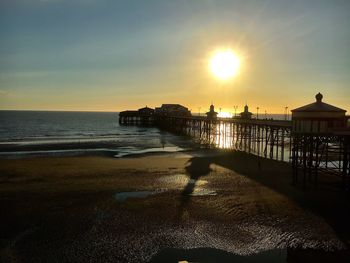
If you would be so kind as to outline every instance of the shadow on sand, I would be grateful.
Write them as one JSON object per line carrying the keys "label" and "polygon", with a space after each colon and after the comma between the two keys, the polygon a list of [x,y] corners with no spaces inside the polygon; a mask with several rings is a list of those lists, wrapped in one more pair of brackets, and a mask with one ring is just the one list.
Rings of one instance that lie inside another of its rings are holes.
{"label": "shadow on sand", "polygon": [[241,175],[249,178],[287,197],[297,203],[300,207],[304,208],[321,217],[332,227],[340,240],[349,248],[350,232],[350,209],[349,194],[340,188],[338,184],[341,179],[323,175],[321,175],[318,187],[310,188],[304,191],[301,187],[292,185],[292,168],[289,163],[267,159],[248,154],[241,152],[219,152],[214,155],[190,158],[190,165],[186,167],[190,180],[182,192],[180,210],[180,216],[181,216],[193,193],[196,183],[200,178],[207,175],[211,172],[210,165],[213,164],[223,167]]}
{"label": "shadow on sand", "polygon": [[211,168],[210,167],[211,162],[209,159],[194,157],[188,162],[189,164],[185,167],[187,175],[188,173],[189,178],[188,182],[181,194],[181,199],[179,211],[178,213],[179,219],[181,218],[184,212],[184,210],[188,203],[192,195],[193,194],[197,183],[200,178],[206,176],[211,172]]}

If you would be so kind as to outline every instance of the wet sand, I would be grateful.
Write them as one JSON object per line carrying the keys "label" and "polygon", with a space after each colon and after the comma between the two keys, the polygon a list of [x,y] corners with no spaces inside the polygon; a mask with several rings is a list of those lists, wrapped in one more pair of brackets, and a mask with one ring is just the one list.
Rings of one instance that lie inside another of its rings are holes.
{"label": "wet sand", "polygon": [[350,231],[350,208],[348,195],[339,188],[339,178],[321,176],[318,188],[309,187],[305,190],[291,184],[291,166],[287,163],[261,159],[259,168],[257,157],[237,152],[207,151],[156,155],[156,154],[130,158],[113,158],[106,156],[48,157],[6,160],[0,158],[0,198],[1,216],[0,223],[1,243],[0,262],[177,262],[181,260],[204,262],[242,262],[242,257],[249,262],[335,262],[346,262],[349,257]]}

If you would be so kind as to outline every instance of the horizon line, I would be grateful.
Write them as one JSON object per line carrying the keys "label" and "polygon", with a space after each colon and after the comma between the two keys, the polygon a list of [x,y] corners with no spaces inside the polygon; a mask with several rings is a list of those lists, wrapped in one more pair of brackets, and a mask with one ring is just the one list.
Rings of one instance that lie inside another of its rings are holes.
{"label": "horizon line", "polygon": [[[15,111],[42,112],[89,112],[98,113],[96,112],[105,113],[119,113],[122,111],[97,110],[49,110],[43,109],[45,110],[39,109],[0,109],[0,111]],[[267,115],[284,115],[286,114],[281,112],[277,113],[273,112],[271,113],[267,113]],[[190,112],[193,114],[200,114],[204,116],[205,113],[203,112]],[[266,114],[264,113],[259,113],[259,117],[260,115],[262,116]],[[253,114],[254,115],[258,115],[257,114],[252,112]],[[222,111],[225,112],[227,111]],[[233,112],[228,112],[231,113]],[[239,114],[238,112],[237,115]],[[125,110],[121,110],[123,111]],[[288,114],[290,114],[289,112]]]}

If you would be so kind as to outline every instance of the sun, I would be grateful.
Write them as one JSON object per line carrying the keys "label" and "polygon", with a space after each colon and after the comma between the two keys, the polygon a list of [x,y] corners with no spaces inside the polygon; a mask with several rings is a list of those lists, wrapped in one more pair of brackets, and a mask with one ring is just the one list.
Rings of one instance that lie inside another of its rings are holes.
{"label": "sun", "polygon": [[216,52],[210,60],[210,69],[214,75],[220,79],[225,80],[234,77],[239,73],[240,63],[240,59],[232,50],[228,49],[229,50],[221,50]]}

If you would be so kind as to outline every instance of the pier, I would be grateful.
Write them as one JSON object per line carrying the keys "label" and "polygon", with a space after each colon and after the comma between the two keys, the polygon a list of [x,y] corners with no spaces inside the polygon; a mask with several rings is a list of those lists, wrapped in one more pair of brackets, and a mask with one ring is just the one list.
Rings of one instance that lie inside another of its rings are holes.
{"label": "pier", "polygon": [[308,185],[317,186],[319,174],[334,175],[340,177],[344,188],[348,190],[350,185],[350,129],[348,125],[349,116],[344,115],[346,111],[322,102],[323,97],[320,93],[316,95],[316,102],[299,108],[292,111],[292,120],[275,120],[251,118],[252,114],[248,110],[248,106],[245,107],[245,111],[241,113],[241,117],[231,118],[219,118],[212,104],[206,116],[191,116],[187,108],[177,104],[165,104],[153,111],[148,111],[147,115],[135,110],[131,115],[130,111],[120,112],[119,124],[130,124],[153,125],[161,129],[190,137],[204,147],[229,149],[241,151],[258,156],[275,160],[290,162],[293,169],[293,184],[301,184],[304,188]]}
{"label": "pier", "polygon": [[256,120],[256,119],[247,120],[235,118],[225,118],[209,119],[205,117],[176,117],[156,118],[155,124],[161,128],[179,134],[190,136],[197,142],[201,144],[205,147],[230,149],[243,151],[267,158],[284,161],[288,160],[288,156],[290,144],[291,121]]}

